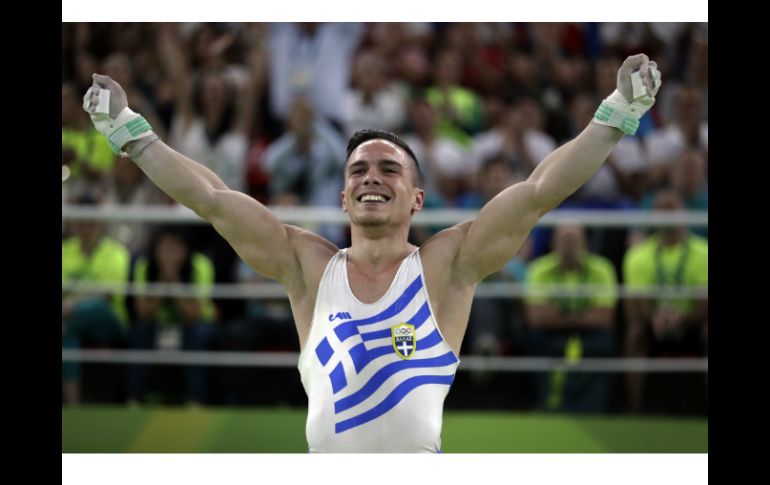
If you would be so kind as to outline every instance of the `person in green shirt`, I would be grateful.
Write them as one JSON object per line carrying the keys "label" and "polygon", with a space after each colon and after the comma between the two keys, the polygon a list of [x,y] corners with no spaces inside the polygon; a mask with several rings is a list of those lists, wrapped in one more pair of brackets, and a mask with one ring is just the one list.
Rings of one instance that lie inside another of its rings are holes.
{"label": "person in green shirt", "polygon": [[[62,349],[76,349],[84,347],[111,348],[125,346],[127,315],[123,295],[103,293],[85,293],[78,290],[78,283],[112,285],[117,289],[128,281],[130,258],[128,249],[120,243],[104,236],[102,223],[91,221],[74,221],[71,226],[73,236],[62,241]],[[67,361],[62,363],[63,396],[66,403],[77,405],[80,401],[81,368],[78,362]],[[92,203],[96,202],[82,198],[79,202]]]}
{"label": "person in green shirt", "polygon": [[[529,354],[539,356],[562,357],[569,361],[578,361],[583,357],[601,357],[614,355],[614,311],[617,299],[617,278],[613,265],[607,258],[587,251],[586,233],[582,227],[574,225],[562,225],[553,232],[553,252],[532,260],[527,273],[527,281],[532,293],[524,300],[528,327],[526,349]],[[557,370],[548,374],[538,373],[535,378],[537,408],[551,411],[584,412],[606,412],[609,406],[612,382],[609,374],[566,372]],[[591,285],[590,289],[597,292],[593,295],[580,295],[578,286]],[[556,291],[568,291],[566,295],[559,295]]]}
{"label": "person in green shirt", "polygon": [[[675,290],[670,290],[670,298],[630,298],[626,307],[626,356],[631,357],[694,357],[707,355],[708,298],[697,299],[677,297]],[[708,288],[708,243],[706,239],[692,233],[685,227],[673,227],[661,228],[654,234],[631,247],[625,255],[623,263],[624,278],[628,287],[642,289],[658,286],[687,286]],[[656,376],[655,392],[648,392],[654,399],[643,397],[645,375],[640,373],[629,375],[629,399],[633,411],[641,412],[643,403],[670,412],[692,409],[692,393],[686,392],[675,376],[667,375]],[[656,195],[653,209],[683,211],[682,197],[674,189],[663,189]],[[702,384],[702,380],[696,379],[694,384]]]}
{"label": "person in green shirt", "polygon": [[[134,302],[135,318],[129,334],[131,347],[135,349],[153,349],[161,346],[180,347],[184,350],[201,351],[209,350],[216,333],[216,309],[209,295],[215,279],[215,271],[211,260],[204,254],[192,251],[187,243],[184,230],[171,226],[163,226],[158,229],[151,239],[146,256],[138,257],[134,269],[134,281],[140,289],[148,283],[159,284],[193,284],[196,296],[153,296],[149,294],[138,294]],[[187,365],[185,369],[187,400],[198,403],[205,403],[207,399],[207,373],[204,367]],[[144,399],[150,385],[150,365],[131,365],[128,372],[128,399],[138,401]]]}

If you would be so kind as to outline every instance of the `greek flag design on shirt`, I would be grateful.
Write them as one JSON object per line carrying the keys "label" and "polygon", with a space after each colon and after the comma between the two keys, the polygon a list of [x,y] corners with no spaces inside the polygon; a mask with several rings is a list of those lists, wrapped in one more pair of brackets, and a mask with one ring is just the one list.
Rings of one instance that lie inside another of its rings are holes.
{"label": "greek flag design on shirt", "polygon": [[[427,435],[409,437],[410,442],[425,443],[425,449],[439,450],[443,401],[453,380],[459,360],[443,338],[432,314],[423,277],[418,250],[403,261],[388,291],[377,303],[365,304],[357,300],[350,289],[347,278],[346,253],[343,249],[330,262],[321,281],[311,333],[300,360],[300,369],[309,399],[308,435],[310,449],[314,449],[311,437],[323,427],[319,412],[332,421],[334,435],[317,440],[334,452],[333,442],[352,430],[364,435],[369,428],[381,440],[393,430],[393,439],[398,439],[395,428],[403,427],[402,432]],[[350,314],[351,320],[327,318],[340,313]],[[327,383],[322,386],[309,380],[326,378]],[[423,426],[420,420],[428,420],[432,426]]]}

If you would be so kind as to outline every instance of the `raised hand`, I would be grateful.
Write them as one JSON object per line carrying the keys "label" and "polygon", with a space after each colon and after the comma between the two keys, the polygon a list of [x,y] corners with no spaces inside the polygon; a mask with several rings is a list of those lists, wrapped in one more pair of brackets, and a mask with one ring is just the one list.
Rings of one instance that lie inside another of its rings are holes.
{"label": "raised hand", "polygon": [[128,106],[126,93],[122,87],[115,81],[108,76],[94,73],[92,76],[93,83],[84,97],[84,103],[83,108],[91,115],[97,114],[97,108],[99,108],[99,100],[100,96],[108,96],[108,101],[109,112],[99,114],[107,114],[114,119],[120,114],[122,110]]}
{"label": "raised hand", "polygon": [[629,103],[645,95],[651,98],[655,97],[661,84],[661,77],[655,61],[649,60],[648,56],[644,54],[639,54],[628,57],[618,70],[617,81],[617,89]]}
{"label": "raised hand", "polygon": [[637,54],[626,59],[618,70],[617,83],[617,89],[602,102],[593,119],[594,123],[617,128],[629,135],[635,134],[639,124],[639,120],[654,104],[656,95],[661,85],[661,76],[656,63],[652,61],[644,54]]}
{"label": "raised hand", "polygon": [[83,108],[89,115],[96,129],[108,138],[111,147],[116,154],[128,156],[122,149],[128,142],[153,135],[151,126],[142,116],[132,111],[128,106],[126,93],[118,83],[106,75],[93,74],[93,83],[84,96],[83,101]]}

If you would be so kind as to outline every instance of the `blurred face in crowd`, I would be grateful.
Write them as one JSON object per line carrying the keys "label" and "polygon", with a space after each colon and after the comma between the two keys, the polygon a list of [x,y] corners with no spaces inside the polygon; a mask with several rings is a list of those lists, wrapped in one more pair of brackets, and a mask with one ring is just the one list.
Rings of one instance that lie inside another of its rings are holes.
{"label": "blurred face in crowd", "polygon": [[590,78],[589,74],[590,70],[589,65],[585,59],[577,58],[561,58],[556,61],[554,67],[554,79],[557,85],[566,91],[574,93],[584,89],[590,88]]}
{"label": "blurred face in crowd", "polygon": [[585,94],[580,94],[575,96],[570,104],[570,114],[574,127],[579,130],[588,125],[593,118],[598,103],[596,103],[592,97]]}
{"label": "blurred face in crowd", "polygon": [[88,115],[82,109],[82,99],[76,94],[75,86],[71,83],[62,83],[62,125],[70,125],[76,122],[79,119]]}
{"label": "blurred face in crowd", "polygon": [[560,226],[555,229],[553,242],[554,250],[559,256],[562,266],[569,268],[575,268],[579,266],[583,255],[586,250],[586,236],[583,228],[575,225]]}
{"label": "blurred face in crowd", "polygon": [[210,73],[204,76],[201,88],[201,104],[205,115],[218,114],[225,110],[230,99],[229,86],[226,79],[222,75]]}
{"label": "blurred face in crowd", "polygon": [[691,197],[696,195],[703,187],[705,180],[705,159],[697,150],[686,150],[679,156],[672,169],[672,182],[676,190],[686,197]]}
{"label": "blurred face in crowd", "polygon": [[458,56],[455,52],[449,50],[445,50],[438,55],[435,71],[437,85],[448,86],[458,84],[461,76],[461,71],[460,60]]}
{"label": "blurred face in crowd", "polygon": [[83,249],[90,252],[96,245],[101,238],[103,225],[102,223],[98,221],[79,220],[71,222],[71,229],[73,237],[77,237],[79,240]]}
{"label": "blurred face in crowd", "polygon": [[516,176],[508,163],[504,158],[499,158],[486,164],[479,176],[479,190],[486,201],[490,200],[511,185],[523,179],[524,177]]}
{"label": "blurred face in crowd", "polygon": [[700,91],[691,86],[682,86],[678,91],[674,102],[675,116],[678,122],[683,123],[692,123],[696,124],[700,122],[702,113],[703,103]]}
{"label": "blurred face in crowd", "polygon": [[424,191],[416,185],[418,178],[416,164],[405,151],[390,141],[379,139],[363,142],[350,155],[345,170],[345,188],[341,195],[343,210],[349,214],[351,223],[365,227],[378,227],[397,226],[410,221],[412,214],[422,208],[424,197]]}
{"label": "blurred face in crowd", "polygon": [[358,56],[355,64],[353,76],[356,84],[363,93],[368,95],[372,95],[379,91],[383,84],[385,72],[382,59],[375,52],[366,52]]}
{"label": "blurred face in crowd", "polygon": [[620,59],[613,57],[599,59],[596,63],[596,83],[597,91],[600,96],[607,96],[615,90],[617,85],[617,77],[618,71],[622,63]]}
{"label": "blurred face in crowd", "polygon": [[181,268],[187,256],[188,249],[186,243],[179,237],[173,234],[164,234],[159,239],[155,247],[154,258],[155,256],[161,274],[177,273]]}
{"label": "blurred face in crowd", "polygon": [[688,68],[693,78],[696,82],[707,82],[708,78],[708,36],[700,34],[702,35],[696,35],[692,40],[689,51],[689,61]]}
{"label": "blurred face in crowd", "polygon": [[415,86],[425,86],[429,81],[431,66],[429,57],[423,47],[415,45],[407,45],[399,52],[398,60],[395,65],[401,77],[407,82]]}
{"label": "blurred face in crowd", "polygon": [[298,137],[302,139],[309,139],[312,134],[312,127],[314,115],[313,109],[310,103],[303,98],[299,97],[293,101],[289,112],[288,123],[289,130]]}
{"label": "blurred face in crowd", "polygon": [[412,121],[415,131],[420,134],[431,133],[435,127],[437,116],[435,109],[427,101],[421,100],[417,100],[412,104],[411,111]]}
{"label": "blurred face in crowd", "polygon": [[121,53],[116,53],[109,56],[104,60],[102,68],[105,74],[109,76],[125,88],[130,87],[133,83],[133,75],[130,62],[127,56]]}
{"label": "blurred face in crowd", "polygon": [[507,110],[504,119],[507,130],[513,133],[522,133],[531,130],[542,130],[544,126],[544,116],[542,110],[537,102],[531,98],[522,98]]}
{"label": "blurred face in crowd", "polygon": [[525,86],[533,86],[537,84],[538,72],[537,62],[531,54],[523,52],[513,52],[508,59],[508,66],[511,76],[515,83]]}
{"label": "blurred face in crowd", "polygon": [[[654,200],[653,210],[666,211],[679,211],[683,210],[683,202],[681,196],[675,190],[665,189],[657,193]],[[679,226],[660,227],[658,231],[663,241],[674,241],[678,240],[680,236],[686,232],[686,228]]]}

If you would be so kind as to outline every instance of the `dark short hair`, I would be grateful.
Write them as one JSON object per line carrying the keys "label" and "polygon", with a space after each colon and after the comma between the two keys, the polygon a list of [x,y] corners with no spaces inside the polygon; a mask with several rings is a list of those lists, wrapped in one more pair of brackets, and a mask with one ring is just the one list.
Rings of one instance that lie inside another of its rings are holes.
{"label": "dark short hair", "polygon": [[347,159],[349,159],[352,152],[364,142],[375,139],[381,139],[389,141],[393,143],[405,151],[413,160],[417,169],[416,185],[421,188],[423,178],[418,160],[411,148],[399,137],[395,134],[384,130],[374,129],[365,129],[358,131],[351,136],[348,142],[347,149]]}

